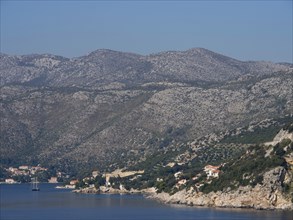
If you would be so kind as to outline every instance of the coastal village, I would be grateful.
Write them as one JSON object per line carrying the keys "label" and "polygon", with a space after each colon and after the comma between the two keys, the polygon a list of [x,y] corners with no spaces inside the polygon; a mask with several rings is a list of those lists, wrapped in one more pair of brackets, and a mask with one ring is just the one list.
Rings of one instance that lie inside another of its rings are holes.
{"label": "coastal village", "polygon": [[7,178],[5,178],[1,179],[0,183],[12,184],[24,182],[30,182],[31,178],[37,176],[41,173],[46,173],[49,178],[44,181],[44,178],[41,180],[45,182],[52,183],[58,183],[58,179],[65,177],[69,178],[69,176],[63,175],[65,174],[61,172],[57,172],[55,176],[50,176],[48,173],[48,168],[40,166],[41,165],[36,166],[22,165],[18,167],[10,167],[5,169]]}
{"label": "coastal village", "polygon": [[[9,174],[9,178],[3,179],[2,183],[11,184],[18,183],[19,177],[26,177],[30,180],[35,177],[43,173],[53,174],[43,181],[38,180],[42,182],[57,183],[62,181],[62,183],[55,188],[67,188],[76,193],[97,193],[116,194],[143,193],[153,198],[169,203],[176,203],[194,205],[209,205],[223,207],[247,207],[273,209],[273,208],[288,209],[292,206],[292,198],[293,157],[292,132],[285,130],[281,130],[274,139],[275,143],[266,143],[262,145],[250,146],[239,156],[231,161],[208,163],[204,163],[200,166],[183,163],[177,160],[165,161],[160,160],[155,166],[151,165],[152,160],[144,161],[143,166],[134,166],[130,169],[117,169],[111,172],[105,172],[95,169],[85,176],[78,178],[72,176],[68,176],[64,173],[60,172],[52,172],[47,168],[40,165],[36,166],[30,166],[24,165],[17,167],[10,167],[5,170]],[[258,205],[250,206],[254,201],[260,201]],[[67,177],[66,181],[64,181],[63,177]]]}
{"label": "coastal village", "polygon": [[[93,171],[91,177],[86,177],[81,180],[71,180],[69,185],[63,186],[66,188],[72,188],[72,189],[76,188],[75,192],[90,193],[99,193],[97,192],[104,193],[134,193],[140,191],[132,188],[130,189],[125,186],[120,181],[116,182],[117,178],[121,180],[124,178],[130,178],[130,181],[136,180],[144,174],[144,170],[134,171],[123,171],[122,169],[118,169],[110,173],[106,173],[102,174],[97,170]],[[202,173],[196,175],[191,179],[196,180],[205,174],[208,182],[215,178],[218,178],[220,173],[220,168],[225,164],[218,165],[220,166],[207,165],[203,168]],[[175,188],[179,189],[189,181],[183,177],[183,171],[179,171],[173,174],[176,181]],[[95,184],[95,180],[99,177],[103,178],[104,180],[103,184]],[[156,181],[158,183],[163,183],[165,179],[157,178]],[[202,183],[200,184],[195,184],[194,187],[198,189],[204,184]],[[175,163],[170,163],[165,166],[172,167],[176,165]],[[81,182],[83,184],[77,184]]]}
{"label": "coastal village", "polygon": [[[123,171],[122,169],[118,169],[110,173],[106,173],[102,174],[97,170],[93,170],[90,177],[86,177],[81,180],[75,179],[70,179],[69,175],[66,175],[65,177],[69,180],[62,186],[56,187],[58,188],[78,189],[74,192],[91,192],[114,193],[118,193],[129,192],[120,182],[118,188],[112,180],[118,178],[124,178],[133,176],[132,180],[139,178],[144,172],[144,170],[134,171]],[[35,166],[22,165],[18,167],[10,167],[6,169],[7,173],[9,174],[9,178],[2,179],[0,183],[5,184],[12,184],[21,183],[17,177],[28,177],[25,179],[29,180],[33,177],[40,172],[45,172],[49,169],[39,165]],[[208,179],[215,178],[219,178],[220,169],[222,165],[216,166],[206,165],[203,170],[206,174]],[[176,186],[179,190],[179,188],[187,183],[186,179],[182,178],[182,170],[173,174],[176,180]],[[50,176],[46,182],[51,183],[58,183],[58,180],[64,177],[64,172],[57,172],[55,176]],[[103,184],[95,185],[95,182],[98,177],[104,178]],[[176,164],[175,163],[171,163],[166,165],[172,167]],[[161,182],[164,180],[159,178],[158,177],[157,182]],[[195,180],[201,176],[199,175],[192,178]],[[197,189],[202,185],[196,185]]]}
{"label": "coastal village", "polygon": [[[88,175],[82,178],[70,177],[55,188],[67,188],[76,193],[97,193],[116,194],[143,193],[152,198],[168,203],[175,203],[193,205],[209,205],[223,207],[247,207],[272,209],[274,208],[289,209],[292,203],[288,202],[292,193],[293,147],[291,140],[291,133],[280,131],[284,133],[276,145],[250,146],[246,150],[241,156],[229,162],[217,163],[207,163],[200,167],[196,166],[190,167],[183,163],[175,162],[161,162],[151,170],[146,167],[139,168],[134,166],[132,170],[121,169],[117,169],[111,172],[105,172],[95,169]],[[18,167],[9,167],[6,170],[10,177],[5,179],[2,183],[10,184],[17,183],[17,177],[24,176],[31,178],[35,177],[37,174],[50,171],[47,167],[22,165]],[[66,174],[57,171],[55,174],[48,177],[45,182],[55,183]],[[263,165],[270,167],[260,177],[259,170],[263,170]],[[247,205],[254,201],[260,201],[260,203],[254,206]],[[237,189],[235,185],[236,182],[244,184]],[[282,189],[281,180],[286,188]],[[229,181],[234,177],[234,182]],[[225,187],[225,192],[221,187]],[[228,198],[238,198],[236,199],[226,199]],[[273,193],[270,189],[274,189]]]}

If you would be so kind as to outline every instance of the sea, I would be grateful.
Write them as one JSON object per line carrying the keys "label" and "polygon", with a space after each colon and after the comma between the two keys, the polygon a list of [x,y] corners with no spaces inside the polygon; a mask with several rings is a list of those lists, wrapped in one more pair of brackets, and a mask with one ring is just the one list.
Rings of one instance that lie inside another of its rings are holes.
{"label": "sea", "polygon": [[10,184],[12,185],[0,184],[0,219],[3,220],[88,220],[179,220],[232,220],[262,220],[266,219],[275,220],[293,220],[293,211],[272,211],[241,209],[190,207],[179,205],[173,205],[163,204],[157,201],[145,198],[143,195],[118,195],[96,194],[76,194],[67,189],[56,189],[56,184],[39,184],[40,191],[35,192],[31,190],[30,184]]}

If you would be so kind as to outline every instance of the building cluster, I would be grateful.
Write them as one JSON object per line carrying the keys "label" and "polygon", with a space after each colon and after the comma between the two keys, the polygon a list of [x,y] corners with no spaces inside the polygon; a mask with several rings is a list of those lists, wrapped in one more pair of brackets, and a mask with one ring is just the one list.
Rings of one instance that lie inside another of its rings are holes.
{"label": "building cluster", "polygon": [[[10,167],[5,170],[9,173],[9,178],[4,179],[4,182],[10,184],[17,183],[17,181],[15,181],[15,177],[22,176],[26,176],[31,177],[39,172],[46,171],[49,169],[47,168],[39,166],[41,165],[35,166],[22,165],[18,167]],[[49,183],[58,183],[57,178],[60,177],[61,173],[57,172],[57,177],[52,177],[49,179],[48,180]]]}
{"label": "building cluster", "polygon": [[39,166],[32,166],[22,165],[17,168],[13,167],[8,167],[10,168],[6,169],[10,174],[12,176],[31,175],[33,175],[37,173],[38,172],[42,171],[46,171],[49,169]]}
{"label": "building cluster", "polygon": [[[220,168],[225,164],[222,164],[218,166],[206,165],[203,169],[203,170],[206,174],[208,179],[218,178],[221,171],[220,172]],[[176,188],[180,188],[181,186],[186,184],[187,182],[187,180],[181,178],[183,173],[184,172],[180,171],[176,173],[175,172],[174,176],[177,182],[176,184]],[[197,180],[201,175],[202,174],[198,174],[191,179],[193,180]],[[200,183],[195,184],[196,188],[199,188],[204,184]],[[158,182],[158,179],[157,180]]]}
{"label": "building cluster", "polygon": [[[88,184],[97,177],[100,173],[101,172],[94,170],[96,171],[92,171],[92,176],[90,177],[86,177],[81,180],[90,188],[94,188],[95,187],[94,184]],[[74,189],[76,188],[76,184],[79,183],[79,180],[75,179],[73,179],[68,183],[70,184],[67,184],[63,187],[62,188]]]}

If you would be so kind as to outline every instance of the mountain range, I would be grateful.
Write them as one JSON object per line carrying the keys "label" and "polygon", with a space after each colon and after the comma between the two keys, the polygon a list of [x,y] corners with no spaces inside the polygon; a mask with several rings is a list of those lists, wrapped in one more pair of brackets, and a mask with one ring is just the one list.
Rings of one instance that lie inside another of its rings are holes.
{"label": "mountain range", "polygon": [[261,61],[241,61],[201,48],[196,48],[185,51],[169,51],[146,56],[103,49],[94,51],[87,55],[71,59],[48,54],[15,56],[0,54],[1,97],[0,102],[1,124],[0,155],[1,165],[38,164],[55,167],[61,170],[74,173],[96,168],[107,170],[133,165],[158,152],[179,150],[185,144],[212,134],[219,135],[266,120],[292,116],[293,112],[293,65],[288,63],[277,63]]}

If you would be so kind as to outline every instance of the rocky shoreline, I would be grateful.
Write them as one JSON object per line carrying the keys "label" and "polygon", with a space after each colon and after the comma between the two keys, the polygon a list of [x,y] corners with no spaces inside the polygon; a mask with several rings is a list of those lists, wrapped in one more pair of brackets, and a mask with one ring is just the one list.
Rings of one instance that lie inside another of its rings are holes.
{"label": "rocky shoreline", "polygon": [[188,191],[184,190],[178,192],[172,195],[164,192],[160,193],[155,192],[154,188],[143,190],[126,190],[112,189],[112,188],[107,191],[102,191],[94,189],[88,189],[72,190],[76,193],[93,194],[143,194],[147,198],[156,200],[168,204],[178,204],[190,206],[202,206],[206,207],[229,208],[250,208],[260,210],[293,210],[293,204],[286,199],[279,192],[275,192],[270,194],[265,194],[259,185],[254,188],[248,187],[241,187],[235,191],[227,192],[220,192],[205,194],[191,190]]}
{"label": "rocky shoreline", "polygon": [[[173,195],[170,195],[166,193],[153,194],[148,196],[148,198],[155,199],[168,204],[179,204],[191,206],[203,206],[207,207],[228,208],[249,208],[261,210],[293,210],[293,205],[287,201],[282,198],[280,199],[276,193],[271,197],[267,197],[259,198],[260,194],[254,194],[256,191],[248,189],[248,194],[244,190],[242,196],[239,196],[240,192],[243,188],[241,188],[236,191],[229,193],[225,193],[219,192],[206,194],[190,192],[191,191],[181,191]],[[275,203],[278,197],[278,204]]]}
{"label": "rocky shoreline", "polygon": [[102,187],[98,190],[94,188],[87,188],[75,190],[72,192],[79,193],[90,193],[113,194],[143,194],[146,198],[158,200],[158,201],[169,204],[179,204],[191,206],[201,206],[223,208],[249,208],[261,210],[293,210],[293,204],[282,190],[282,183],[288,178],[288,174],[283,167],[276,167],[276,168],[265,173],[264,180],[262,185],[258,184],[254,187],[250,186],[241,186],[234,190],[228,189],[224,191],[210,192],[212,193],[205,194],[192,188],[188,190],[184,189],[172,195],[165,192],[157,193],[155,188],[149,188],[141,190],[131,189],[131,190]]}
{"label": "rocky shoreline", "polygon": [[134,189],[127,190],[125,189],[118,189],[110,187],[105,187],[103,186],[98,189],[94,188],[86,188],[73,190],[72,192],[76,193],[93,194],[143,194],[147,196],[153,195],[157,193],[156,192],[155,188],[149,188],[140,190]]}
{"label": "rocky shoreline", "polygon": [[148,196],[150,198],[158,200],[165,203],[174,204],[184,204],[190,206],[205,206],[209,207],[230,208],[251,208],[261,210],[293,210],[293,204],[290,200],[282,190],[281,185],[284,179],[286,182],[286,173],[285,169],[281,167],[278,167],[264,174],[264,180],[262,185],[258,184],[254,187],[250,186],[241,186],[234,190],[229,189],[225,191],[221,191],[213,192],[206,194],[197,191],[193,189],[186,190],[182,190],[172,195],[164,192],[160,193],[155,193]]}
{"label": "rocky shoreline", "polygon": [[260,210],[293,210],[293,204],[287,200],[277,192],[270,194],[266,194],[262,191],[260,186],[256,186],[255,188],[247,187],[241,187],[235,191],[227,192],[220,192],[205,194],[191,190],[188,191],[184,190],[178,192],[172,195],[164,192],[160,193],[155,192],[154,188],[143,190],[131,190],[127,191],[112,188],[107,191],[102,191],[94,189],[86,189],[72,190],[76,193],[93,194],[143,194],[147,198],[156,200],[168,204],[178,204],[197,207],[196,206],[212,207],[221,208],[250,208]]}

